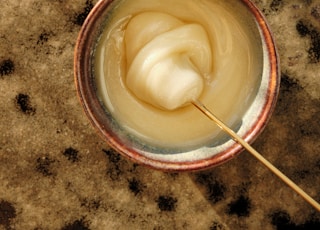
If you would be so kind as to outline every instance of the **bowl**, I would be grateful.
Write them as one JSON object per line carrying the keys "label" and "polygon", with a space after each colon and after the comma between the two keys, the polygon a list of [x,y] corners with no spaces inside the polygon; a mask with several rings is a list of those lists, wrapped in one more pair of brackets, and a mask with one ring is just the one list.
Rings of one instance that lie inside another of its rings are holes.
{"label": "bowl", "polygon": [[[230,92],[229,114],[225,123],[247,142],[252,143],[264,129],[270,118],[275,106],[279,89],[280,76],[279,69],[279,62],[274,40],[269,27],[263,15],[255,5],[249,0],[241,0],[223,1],[213,0],[199,2],[191,0],[176,0],[168,2],[164,9],[168,14],[179,8],[177,17],[182,18],[184,22],[189,23],[190,18],[202,18],[192,15],[203,10],[210,16],[208,20],[202,21],[205,27],[213,31],[213,43],[216,51],[221,56],[214,56],[214,74],[211,87],[215,87],[216,97],[221,93]],[[103,53],[105,59],[100,60],[101,52],[105,52],[103,47],[110,45],[111,49],[119,43],[122,39],[113,39],[114,44],[103,42],[106,38],[106,31],[114,29],[115,25],[112,21],[119,17],[120,28],[125,28],[127,21],[137,13],[148,11],[158,11],[162,9],[156,1],[147,1],[149,4],[139,4],[142,0],[135,1],[117,0],[98,1],[83,24],[76,43],[74,59],[75,84],[80,102],[86,115],[101,137],[112,148],[122,155],[136,163],[164,171],[192,171],[201,170],[220,165],[237,156],[244,150],[242,146],[232,140],[228,135],[221,131],[206,136],[205,140],[192,144],[183,141],[178,145],[165,145],[166,139],[159,144],[151,142],[126,125],[127,119],[120,119],[112,106],[108,105],[109,101],[101,97],[98,76],[102,73],[108,75],[109,69],[102,63],[114,60]],[[231,78],[229,84],[218,83],[220,79]],[[217,98],[211,96],[203,99],[206,104]],[[215,5],[214,10],[202,5],[202,2]],[[117,80],[122,77],[112,73],[109,78]],[[241,68],[243,56],[249,67]],[[248,74],[248,78],[239,77],[241,70]],[[212,112],[219,116],[223,116],[223,111],[216,111]],[[227,43],[229,38],[223,34],[230,34],[232,43]],[[123,13],[117,13],[121,7],[125,9]],[[149,127],[156,131],[160,128]],[[236,82],[232,88],[230,82]],[[125,112],[128,107],[122,106]],[[239,72],[239,76],[231,75]],[[133,108],[132,115],[137,112]],[[97,63],[102,64],[97,68]],[[116,66],[113,61],[112,67]],[[192,110],[187,107],[186,111]],[[173,4],[169,8],[168,4]]]}

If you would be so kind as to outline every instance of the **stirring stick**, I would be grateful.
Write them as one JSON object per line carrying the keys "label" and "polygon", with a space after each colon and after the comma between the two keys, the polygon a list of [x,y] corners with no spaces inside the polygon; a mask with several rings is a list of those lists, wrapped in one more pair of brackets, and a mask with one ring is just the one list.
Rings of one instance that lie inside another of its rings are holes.
{"label": "stirring stick", "polygon": [[198,101],[193,101],[192,104],[208,117],[208,118],[212,120],[223,130],[231,136],[234,140],[235,141],[242,145],[245,149],[255,157],[270,170],[280,178],[284,182],[296,192],[317,210],[320,211],[320,204],[318,203],[298,186],[291,180],[273,165],[268,161],[249,144],[239,136],[219,119],[200,102]]}

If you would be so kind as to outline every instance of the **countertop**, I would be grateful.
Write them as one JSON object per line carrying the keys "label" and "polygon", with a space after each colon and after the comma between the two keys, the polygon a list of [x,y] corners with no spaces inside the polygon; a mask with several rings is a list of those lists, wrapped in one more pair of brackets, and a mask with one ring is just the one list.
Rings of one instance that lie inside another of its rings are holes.
{"label": "countertop", "polygon": [[[84,20],[96,1],[50,0],[25,0],[21,1],[1,0],[0,19],[0,113],[0,229],[154,229],[202,229],[206,230],[247,229],[320,229],[320,214],[247,152],[221,166],[205,171],[189,173],[166,173],[153,170],[132,163],[115,152],[100,138],[84,114],[76,94],[73,76],[73,52],[77,36]],[[320,17],[320,0],[254,0],[257,5],[265,15],[274,34],[281,62],[281,87],[278,101],[274,114],[265,130],[254,143],[254,147],[316,200],[320,201]]]}

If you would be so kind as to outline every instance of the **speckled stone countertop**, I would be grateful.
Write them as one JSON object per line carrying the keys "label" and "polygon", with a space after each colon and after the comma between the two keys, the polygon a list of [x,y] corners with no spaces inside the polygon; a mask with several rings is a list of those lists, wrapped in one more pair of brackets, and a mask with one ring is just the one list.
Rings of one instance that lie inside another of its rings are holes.
{"label": "speckled stone countertop", "polygon": [[[249,154],[245,152],[235,159],[219,167],[205,171],[192,173],[165,173],[152,170],[131,163],[113,151],[101,140],[84,115],[76,94],[73,77],[73,52],[77,35],[86,16],[96,1],[84,0],[25,0],[21,1],[1,0],[0,21],[0,229],[93,229],[202,229],[207,230],[242,229],[320,229],[320,214]],[[320,14],[320,0],[254,0],[265,14],[276,39],[281,60],[282,78],[279,99],[275,112],[265,131],[254,144],[255,148],[313,197],[320,202]]]}

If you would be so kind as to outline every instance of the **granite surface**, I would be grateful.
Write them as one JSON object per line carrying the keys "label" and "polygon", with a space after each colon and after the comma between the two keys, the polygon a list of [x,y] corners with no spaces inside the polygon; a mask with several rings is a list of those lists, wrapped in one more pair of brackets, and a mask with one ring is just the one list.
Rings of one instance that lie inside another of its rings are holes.
{"label": "granite surface", "polygon": [[[73,50],[78,33],[86,16],[96,2],[89,0],[25,0],[21,1],[0,0],[0,191],[0,229],[149,229],[153,230],[172,229],[198,229],[211,230],[234,229],[320,229],[320,214],[249,154],[245,152],[235,159],[219,167],[201,172],[187,173],[165,173],[151,170],[129,162],[109,148],[92,128],[84,114],[77,98],[73,78]],[[255,148],[278,167],[316,200],[320,201],[320,55],[320,0],[254,0],[256,4],[264,13],[274,34],[281,60],[282,78],[279,99],[275,112],[267,128],[254,144]]]}

